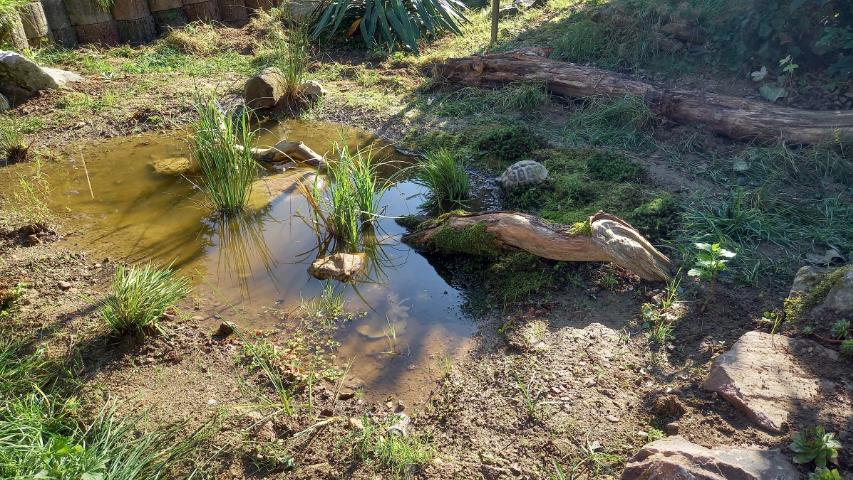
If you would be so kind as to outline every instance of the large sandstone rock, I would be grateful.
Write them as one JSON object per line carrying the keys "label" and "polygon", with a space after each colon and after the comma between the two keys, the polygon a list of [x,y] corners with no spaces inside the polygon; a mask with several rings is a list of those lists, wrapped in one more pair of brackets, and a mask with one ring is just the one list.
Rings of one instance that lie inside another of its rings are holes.
{"label": "large sandstone rock", "polygon": [[358,253],[354,254],[344,253],[336,253],[329,256],[319,258],[314,261],[309,268],[309,273],[316,278],[323,280],[330,279],[334,279],[343,282],[347,282],[363,270],[366,264],[367,258],[366,253]]}
{"label": "large sandstone rock", "polygon": [[673,436],[647,444],[640,451],[627,465],[621,477],[622,480],[676,479],[683,480],[796,480],[800,478],[799,473],[784,454],[779,451],[755,448],[721,447],[710,449],[690,442],[679,436]]}
{"label": "large sandstone rock", "polygon": [[[31,60],[16,52],[0,51],[0,87],[17,92],[24,92],[31,95],[37,91],[60,88],[68,83],[83,80],[80,76],[75,73],[53,68],[41,67]],[[13,103],[24,99],[14,98]]]}
{"label": "large sandstone rock", "polygon": [[274,67],[269,67],[260,72],[259,74],[247,80],[244,90],[245,102],[249,107],[259,109],[267,109],[275,107],[285,94],[286,83],[285,79],[280,70]]}
{"label": "large sandstone rock", "polygon": [[799,408],[802,403],[811,401],[819,397],[821,391],[834,391],[835,385],[829,380],[818,377],[815,368],[808,368],[803,364],[807,358],[827,368],[839,361],[837,352],[826,348],[810,340],[789,338],[785,336],[753,331],[745,334],[735,343],[729,351],[717,357],[703,387],[707,390],[716,392],[744,413],[759,426],[772,432],[780,433],[788,420],[790,413]]}

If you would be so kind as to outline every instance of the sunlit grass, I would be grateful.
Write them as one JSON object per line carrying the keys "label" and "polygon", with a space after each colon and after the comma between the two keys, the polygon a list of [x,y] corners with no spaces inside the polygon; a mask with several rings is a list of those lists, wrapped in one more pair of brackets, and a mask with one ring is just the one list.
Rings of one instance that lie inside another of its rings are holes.
{"label": "sunlit grass", "polygon": [[219,213],[226,214],[236,213],[244,208],[250,196],[252,185],[259,175],[259,167],[252,155],[250,148],[254,144],[255,133],[250,126],[248,112],[244,109],[239,112],[222,107],[214,98],[203,99],[197,96],[195,106],[198,117],[191,142],[193,156],[199,165],[203,179],[201,187],[211,204]]}
{"label": "sunlit grass", "polygon": [[424,206],[431,209],[440,211],[464,208],[470,193],[470,180],[462,162],[450,151],[446,149],[441,149],[427,154],[425,161],[419,166],[415,177],[417,182],[427,188],[426,199]]}
{"label": "sunlit grass", "polygon": [[112,288],[112,292],[101,311],[101,315],[110,328],[119,333],[132,332],[146,332],[151,330],[164,331],[158,322],[166,310],[188,294],[190,290],[188,282],[185,278],[175,276],[171,270],[159,268],[151,264],[140,267],[134,266],[128,268],[121,266],[117,266]]}

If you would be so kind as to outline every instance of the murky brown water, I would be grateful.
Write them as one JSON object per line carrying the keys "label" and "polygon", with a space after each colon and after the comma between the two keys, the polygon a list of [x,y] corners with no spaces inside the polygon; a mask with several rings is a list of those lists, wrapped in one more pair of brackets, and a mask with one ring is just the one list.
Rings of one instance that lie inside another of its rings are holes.
{"label": "murky brown water", "polygon": [[[317,257],[318,237],[302,218],[310,212],[304,198],[297,192],[283,194],[268,207],[239,221],[216,220],[191,182],[183,178],[155,174],[149,165],[153,160],[188,155],[186,139],[179,135],[150,135],[102,141],[70,151],[67,157],[44,167],[52,189],[51,208],[61,216],[70,234],[66,240],[97,254],[134,262],[154,261],[169,264],[193,278],[211,328],[223,317],[247,328],[268,328],[280,322],[281,314],[298,308],[302,300],[320,295],[324,284],[307,274],[308,265]],[[445,282],[428,260],[398,240],[405,231],[389,218],[379,222],[381,272],[372,273],[370,280],[356,285],[336,284],[336,290],[344,294],[347,310],[368,312],[345,324],[338,332],[340,364],[353,360],[351,372],[368,382],[368,397],[379,398],[392,394],[408,402],[421,401],[438,373],[438,358],[455,355],[465,348],[474,328],[460,309],[462,294]],[[264,132],[257,143],[268,146],[283,137],[300,140],[319,153],[328,152],[333,141],[342,139],[341,125],[293,122],[278,125]],[[414,213],[421,202],[420,187],[410,182],[399,182],[381,199],[389,217]],[[370,135],[349,129],[342,133],[351,147],[372,143]],[[385,334],[390,323],[396,331],[396,355],[388,355],[389,341]],[[79,157],[85,158],[86,170]]]}

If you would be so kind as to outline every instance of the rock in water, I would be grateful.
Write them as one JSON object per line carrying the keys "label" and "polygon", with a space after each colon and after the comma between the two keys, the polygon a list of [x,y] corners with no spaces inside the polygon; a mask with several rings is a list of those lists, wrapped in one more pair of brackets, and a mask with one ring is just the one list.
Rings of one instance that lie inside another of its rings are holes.
{"label": "rock in water", "polygon": [[171,157],[169,158],[158,159],[151,162],[151,165],[155,173],[162,175],[180,175],[198,173],[198,165],[189,158],[185,157]]}
{"label": "rock in water", "polygon": [[498,180],[502,187],[506,189],[512,189],[523,186],[536,185],[545,182],[548,178],[548,172],[545,166],[533,160],[522,160],[508,167]]}
{"label": "rock in water", "polygon": [[718,447],[711,449],[692,443],[679,436],[673,436],[645,445],[627,465],[621,476],[621,480],[676,479],[707,480],[795,480],[800,478],[799,473],[784,454],[779,451],[756,448]]}
{"label": "rock in water", "polygon": [[323,280],[330,279],[334,279],[343,282],[347,282],[360,272],[365,266],[367,257],[365,253],[358,253],[354,254],[344,253],[336,253],[329,256],[319,258],[314,261],[309,268],[309,273],[316,278]]}
{"label": "rock in water", "polygon": [[803,360],[815,356],[817,363],[827,366],[839,362],[837,353],[810,340],[789,338],[785,336],[753,331],[745,334],[735,343],[729,351],[717,357],[709,374],[703,385],[704,389],[716,392],[747,415],[750,419],[761,427],[772,432],[780,433],[790,414],[806,402],[812,401],[824,392],[833,391],[836,386],[831,381],[818,377],[816,369],[804,367]]}
{"label": "rock in water", "polygon": [[[70,82],[81,81],[82,77],[74,73],[57,69],[41,67],[31,60],[16,52],[0,51],[0,86],[26,92],[29,96],[38,91],[59,88]],[[13,98],[13,103],[17,100]]]}
{"label": "rock in water", "polygon": [[269,67],[260,72],[259,74],[246,81],[244,92],[246,105],[252,108],[261,109],[266,109],[275,107],[284,96],[286,88],[286,82],[284,77],[279,69],[274,67]]}

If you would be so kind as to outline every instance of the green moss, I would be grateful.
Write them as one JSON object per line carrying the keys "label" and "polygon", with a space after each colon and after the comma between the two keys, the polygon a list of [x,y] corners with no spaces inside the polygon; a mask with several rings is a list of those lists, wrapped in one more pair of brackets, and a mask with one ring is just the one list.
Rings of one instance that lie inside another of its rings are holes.
{"label": "green moss", "polygon": [[680,206],[676,198],[668,193],[661,193],[633,210],[626,218],[628,222],[649,239],[656,240],[668,238],[676,229],[680,221]]}
{"label": "green moss", "polygon": [[570,227],[569,232],[574,235],[592,236],[591,223],[588,219],[585,221],[573,223]]}
{"label": "green moss", "polygon": [[789,322],[795,322],[807,311],[821,303],[824,300],[831,289],[843,276],[850,266],[843,266],[827,274],[814,288],[803,294],[796,294],[785,299],[784,304],[785,319]]}
{"label": "green moss", "polygon": [[448,227],[443,227],[432,237],[432,244],[435,249],[443,253],[475,255],[476,256],[495,257],[501,254],[501,249],[494,234],[487,231],[485,222],[479,222],[471,226],[461,230]]}
{"label": "green moss", "polygon": [[525,127],[521,126],[511,126],[509,127],[502,127],[490,130],[483,134],[476,142],[476,147],[481,151],[485,151],[489,156],[493,157],[503,163],[509,163],[517,160],[524,156],[529,154],[541,145],[541,141],[535,134]]}
{"label": "green moss", "polygon": [[546,291],[556,285],[560,270],[539,257],[523,251],[516,251],[502,256],[489,267],[487,289],[492,296],[498,298],[505,304],[526,300],[533,294],[544,295]]}
{"label": "green moss", "polygon": [[587,165],[590,177],[598,180],[618,182],[622,182],[630,180],[636,180],[642,172],[642,168],[624,157],[616,155],[597,152],[588,157],[587,161]]}

